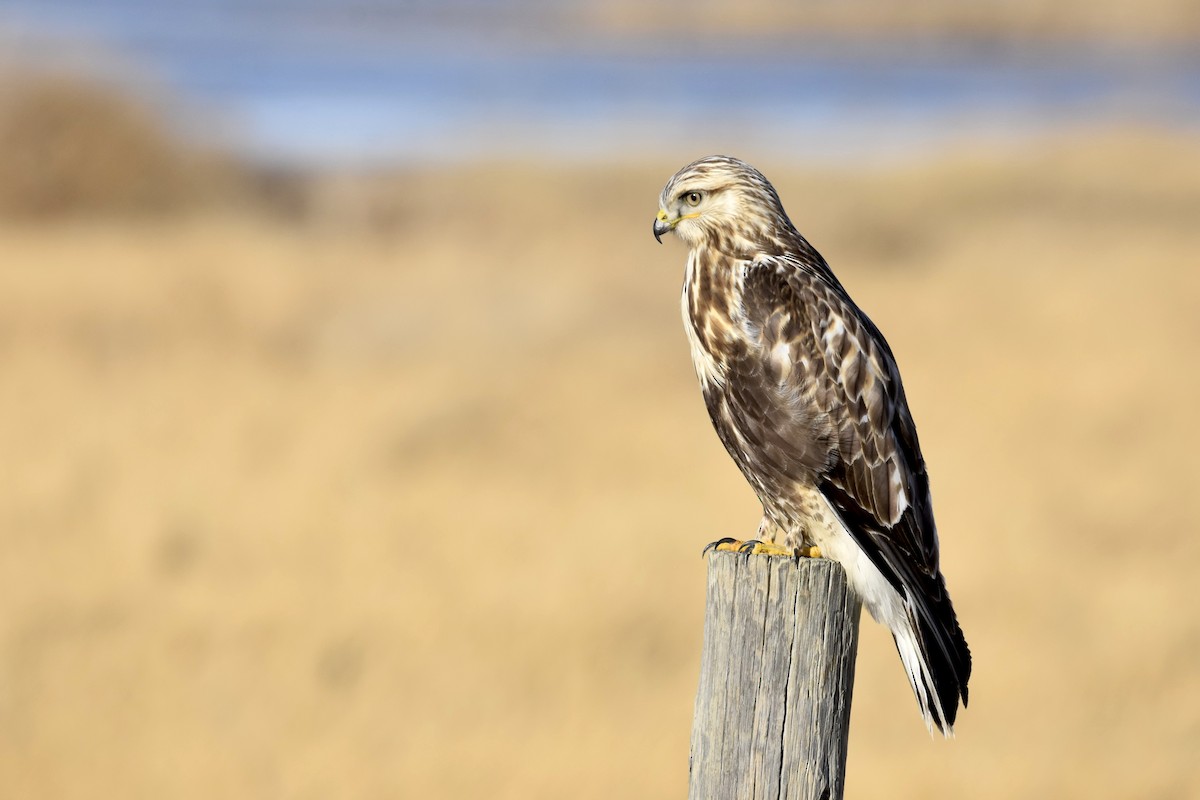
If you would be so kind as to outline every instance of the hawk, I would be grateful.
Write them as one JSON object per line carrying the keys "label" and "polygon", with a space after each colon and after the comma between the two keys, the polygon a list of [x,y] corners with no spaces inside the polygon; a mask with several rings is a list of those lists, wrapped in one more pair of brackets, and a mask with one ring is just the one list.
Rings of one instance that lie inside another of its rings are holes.
{"label": "hawk", "polygon": [[690,247],[682,295],[683,321],[704,400],[718,436],[764,506],[754,551],[825,556],[838,562],[872,617],[889,628],[927,726],[950,737],[960,701],[966,707],[972,659],[942,577],[927,471],[895,359],[883,335],[847,293],[826,262],[791,223],[771,182],[750,165],[729,156],[710,156],[683,167],[662,190],[653,231],[656,239],[671,231]]}

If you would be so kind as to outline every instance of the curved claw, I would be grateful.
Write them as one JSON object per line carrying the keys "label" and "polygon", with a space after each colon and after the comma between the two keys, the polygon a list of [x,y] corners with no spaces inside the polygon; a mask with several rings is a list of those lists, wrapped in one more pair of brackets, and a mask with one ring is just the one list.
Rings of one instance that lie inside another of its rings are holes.
{"label": "curved claw", "polygon": [[761,544],[761,541],[756,539],[744,541],[738,549],[738,552],[748,554],[753,553],[755,547]]}
{"label": "curved claw", "polygon": [[701,554],[703,558],[710,550],[716,550],[720,545],[734,543],[738,541],[732,537],[725,537],[707,544],[703,549]]}

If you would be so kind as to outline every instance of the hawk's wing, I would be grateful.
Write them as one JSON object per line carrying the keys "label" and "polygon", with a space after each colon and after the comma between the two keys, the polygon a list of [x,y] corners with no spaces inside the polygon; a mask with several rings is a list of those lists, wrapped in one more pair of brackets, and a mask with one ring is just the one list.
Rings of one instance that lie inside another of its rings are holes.
{"label": "hawk's wing", "polygon": [[[852,537],[932,635],[923,641],[931,661],[940,662],[937,692],[945,709],[955,709],[960,692],[965,704],[971,657],[953,611],[939,567],[938,545],[926,468],[894,357],[883,335],[849,297],[818,254],[811,261],[794,258],[760,259],[747,267],[742,298],[754,347],[730,363],[730,395],[759,397],[758,405],[777,405],[775,411],[760,418],[773,428],[771,435],[809,456],[791,462],[798,470],[790,479],[812,481],[839,513]],[[806,451],[819,444],[812,436],[813,428],[828,430],[829,451],[819,461]],[[819,462],[821,467],[806,475],[807,467]]]}

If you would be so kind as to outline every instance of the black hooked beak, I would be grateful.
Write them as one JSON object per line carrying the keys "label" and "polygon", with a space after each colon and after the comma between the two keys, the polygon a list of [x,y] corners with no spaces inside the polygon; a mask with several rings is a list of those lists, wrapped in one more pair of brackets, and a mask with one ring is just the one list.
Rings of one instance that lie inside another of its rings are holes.
{"label": "black hooked beak", "polygon": [[667,223],[665,219],[665,215],[661,215],[653,222],[653,231],[655,239],[661,244],[661,237],[663,234],[671,232],[673,230],[673,226]]}

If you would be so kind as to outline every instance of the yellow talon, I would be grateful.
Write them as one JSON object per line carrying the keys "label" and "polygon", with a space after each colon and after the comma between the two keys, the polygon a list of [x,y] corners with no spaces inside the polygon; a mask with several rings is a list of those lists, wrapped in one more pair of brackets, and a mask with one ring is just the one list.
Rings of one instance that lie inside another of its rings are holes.
{"label": "yellow talon", "polygon": [[772,542],[751,541],[745,543],[741,552],[747,552],[753,555],[782,556],[791,557],[795,554],[785,547]]}
{"label": "yellow talon", "polygon": [[742,541],[728,537],[712,543],[705,547],[703,553],[705,554],[711,550],[741,553],[755,555],[780,556],[795,558],[821,558],[821,551],[817,546],[801,547],[793,550],[777,543],[754,540]]}

